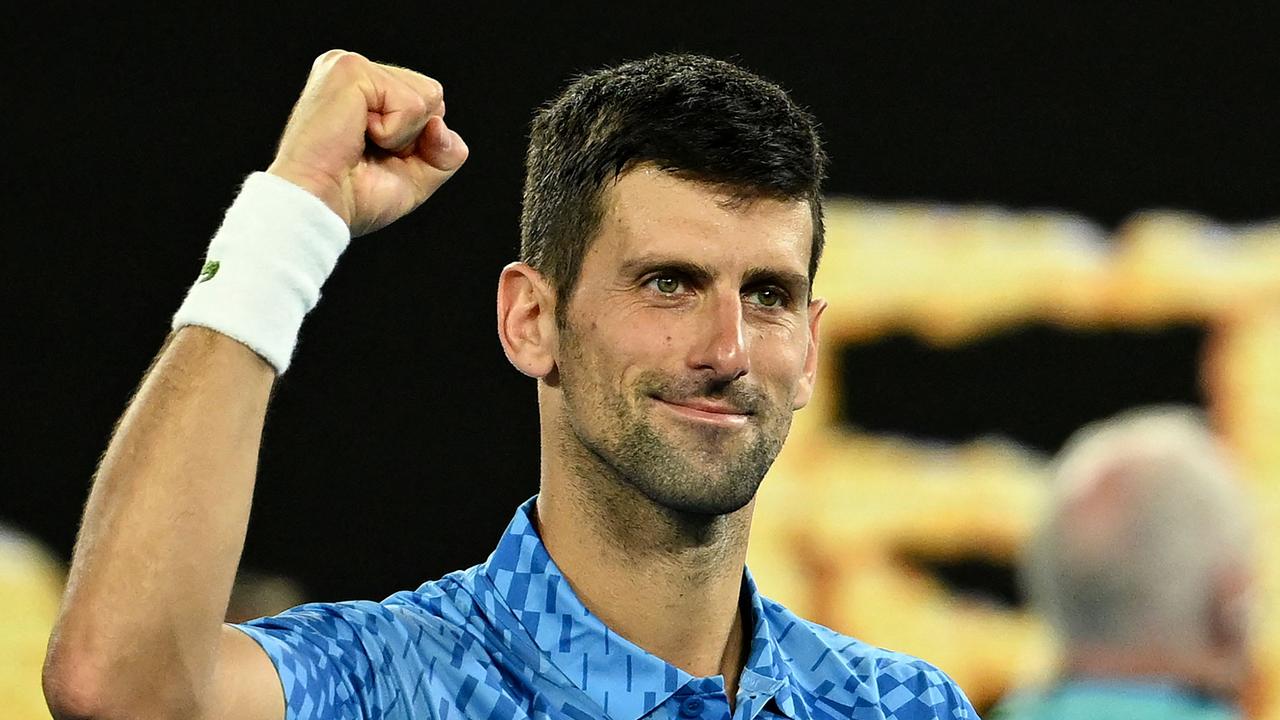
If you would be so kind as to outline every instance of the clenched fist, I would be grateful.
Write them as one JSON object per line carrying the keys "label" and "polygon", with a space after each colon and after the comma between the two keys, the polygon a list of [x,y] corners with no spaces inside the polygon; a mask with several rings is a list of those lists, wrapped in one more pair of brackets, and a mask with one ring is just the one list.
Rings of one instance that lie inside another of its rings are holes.
{"label": "clenched fist", "polygon": [[464,163],[469,151],[461,137],[446,126],[442,85],[434,79],[403,68],[374,63],[356,53],[332,49],[317,58],[281,138],[277,154],[268,172],[293,182],[319,197],[346,222],[355,238],[386,226],[418,207]]}

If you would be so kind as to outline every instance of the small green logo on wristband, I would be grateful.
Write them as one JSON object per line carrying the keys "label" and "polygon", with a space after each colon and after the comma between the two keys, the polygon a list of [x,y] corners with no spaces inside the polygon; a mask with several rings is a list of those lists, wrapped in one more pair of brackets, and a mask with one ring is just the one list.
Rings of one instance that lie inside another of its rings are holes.
{"label": "small green logo on wristband", "polygon": [[204,282],[213,278],[219,270],[220,262],[215,260],[210,260],[205,262],[197,282]]}

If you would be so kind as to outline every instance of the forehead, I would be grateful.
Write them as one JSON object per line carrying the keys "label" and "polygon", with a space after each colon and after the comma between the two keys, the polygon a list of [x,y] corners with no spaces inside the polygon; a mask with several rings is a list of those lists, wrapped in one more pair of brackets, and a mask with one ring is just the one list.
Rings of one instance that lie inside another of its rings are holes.
{"label": "forehead", "polygon": [[809,204],[803,200],[760,198],[741,200],[718,186],[679,177],[651,166],[642,166],[629,170],[605,189],[602,200],[604,210],[600,230],[589,252],[600,261],[619,265],[637,257],[652,256],[728,265],[770,266],[807,274],[812,238],[812,220]]}

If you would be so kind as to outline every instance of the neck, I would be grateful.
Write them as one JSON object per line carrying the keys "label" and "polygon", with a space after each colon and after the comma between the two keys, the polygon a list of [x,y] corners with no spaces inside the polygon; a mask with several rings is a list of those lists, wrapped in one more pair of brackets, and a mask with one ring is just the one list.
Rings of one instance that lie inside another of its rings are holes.
{"label": "neck", "polygon": [[649,652],[697,677],[723,675],[731,703],[735,695],[739,674],[746,660],[750,634],[742,627],[750,612],[740,606],[748,533],[754,503],[726,516],[689,516],[660,507],[617,478],[564,467],[544,455],[542,485],[537,504],[538,529],[549,553],[585,606],[615,632]]}
{"label": "neck", "polygon": [[1076,643],[1069,646],[1065,653],[1064,672],[1069,677],[1084,679],[1099,679],[1173,683],[1188,690],[1208,695],[1228,704],[1234,705],[1240,703],[1244,680],[1247,676],[1247,664],[1211,653],[1189,653],[1145,645],[1141,648],[1117,647],[1100,644]]}

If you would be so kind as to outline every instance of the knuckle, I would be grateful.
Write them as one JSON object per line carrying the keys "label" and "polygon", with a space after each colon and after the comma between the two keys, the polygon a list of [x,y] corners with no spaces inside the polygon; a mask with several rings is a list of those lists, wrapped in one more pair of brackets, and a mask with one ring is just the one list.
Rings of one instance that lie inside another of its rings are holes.
{"label": "knuckle", "polygon": [[443,86],[438,80],[417,72],[407,71],[410,83],[415,89],[415,91],[421,93],[424,100],[428,105],[432,105],[442,100],[444,91]]}
{"label": "knuckle", "polygon": [[329,72],[349,72],[367,64],[367,59],[357,53],[339,49],[331,49],[318,56],[313,63],[313,70]]}
{"label": "knuckle", "polygon": [[334,71],[349,72],[364,69],[368,64],[367,59],[357,53],[349,52],[343,52],[331,60]]}
{"label": "knuckle", "polygon": [[338,57],[345,53],[346,51],[339,49],[331,49],[317,56],[313,63],[313,67],[315,67],[329,64]]}
{"label": "knuckle", "polygon": [[438,100],[443,98],[444,88],[442,84],[436,79],[424,76],[429,94],[429,99]]}

